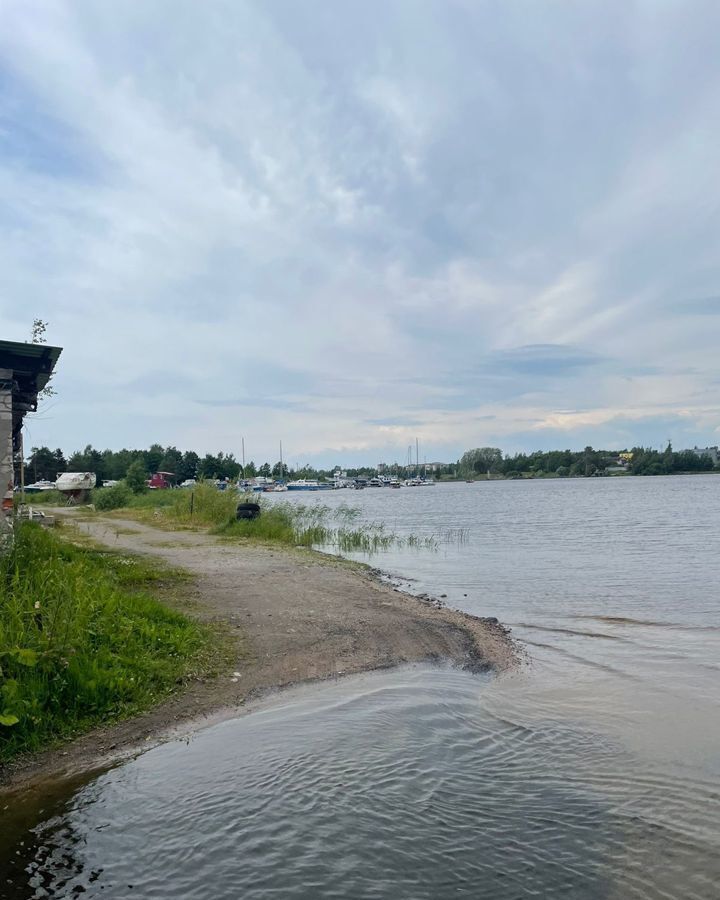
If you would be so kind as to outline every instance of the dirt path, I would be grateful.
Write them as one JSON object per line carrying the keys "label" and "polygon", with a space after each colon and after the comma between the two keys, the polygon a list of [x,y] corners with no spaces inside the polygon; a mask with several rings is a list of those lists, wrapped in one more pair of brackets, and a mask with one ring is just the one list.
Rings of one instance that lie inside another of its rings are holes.
{"label": "dirt path", "polygon": [[59,751],[47,752],[13,769],[4,777],[11,787],[45,775],[75,772],[103,765],[136,749],[232,714],[248,699],[291,684],[424,660],[447,659],[467,667],[506,670],[516,662],[513,644],[502,626],[455,611],[438,608],[378,582],[372,574],[310,552],[266,548],[222,541],[205,533],[161,530],[129,520],[97,518],[74,523],[81,532],[113,549],[157,556],[173,567],[186,569],[196,576],[188,594],[194,613],[204,620],[222,623],[231,634],[236,660],[227,673],[211,681],[196,683],[144,715],[90,733]]}

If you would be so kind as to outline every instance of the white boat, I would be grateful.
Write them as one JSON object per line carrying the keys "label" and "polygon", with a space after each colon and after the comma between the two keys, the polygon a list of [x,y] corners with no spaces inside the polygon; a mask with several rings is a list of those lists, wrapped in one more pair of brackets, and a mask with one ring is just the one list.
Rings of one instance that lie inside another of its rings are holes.
{"label": "white boat", "polygon": [[289,482],[287,486],[289,491],[298,491],[302,490],[307,491],[316,491],[320,489],[320,485],[317,480],[299,479],[298,480]]}
{"label": "white boat", "polygon": [[65,472],[59,476],[55,485],[57,490],[63,492],[71,492],[89,490],[95,487],[96,481],[96,474],[89,472],[80,473],[74,472]]}
{"label": "white boat", "polygon": [[32,484],[26,485],[24,489],[26,493],[38,493],[43,491],[54,490],[56,489],[56,483],[48,480],[39,480]]}
{"label": "white boat", "polygon": [[328,482],[320,482],[316,480],[298,479],[299,480],[289,482],[286,488],[290,491],[311,491],[328,490],[333,488],[332,484]]}

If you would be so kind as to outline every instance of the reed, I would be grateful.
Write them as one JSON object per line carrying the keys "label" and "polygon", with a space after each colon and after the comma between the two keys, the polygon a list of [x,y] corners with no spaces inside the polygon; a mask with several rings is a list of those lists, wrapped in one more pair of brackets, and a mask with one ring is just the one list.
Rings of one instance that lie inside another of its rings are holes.
{"label": "reed", "polygon": [[[335,550],[340,553],[359,553],[370,555],[386,551],[393,547],[436,549],[438,542],[435,537],[402,536],[386,531],[382,523],[355,524],[361,514],[360,510],[344,503],[334,509],[327,505],[268,500],[258,495],[243,496],[232,490],[219,491],[213,483],[201,482],[192,489],[154,491],[130,497],[125,508],[133,511],[136,517],[169,527],[207,526],[213,533],[226,537],[257,542]],[[251,520],[236,520],[237,503],[250,498],[261,506],[261,516]]]}

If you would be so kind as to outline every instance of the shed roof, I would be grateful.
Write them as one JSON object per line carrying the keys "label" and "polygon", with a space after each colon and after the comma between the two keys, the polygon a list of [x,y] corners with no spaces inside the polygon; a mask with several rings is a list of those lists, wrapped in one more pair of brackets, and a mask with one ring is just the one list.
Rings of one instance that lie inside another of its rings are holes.
{"label": "shed roof", "polygon": [[0,341],[0,369],[12,371],[11,377],[0,380],[10,381],[12,389],[13,437],[19,432],[25,413],[36,410],[38,393],[47,385],[62,350],[58,347],[42,344]]}

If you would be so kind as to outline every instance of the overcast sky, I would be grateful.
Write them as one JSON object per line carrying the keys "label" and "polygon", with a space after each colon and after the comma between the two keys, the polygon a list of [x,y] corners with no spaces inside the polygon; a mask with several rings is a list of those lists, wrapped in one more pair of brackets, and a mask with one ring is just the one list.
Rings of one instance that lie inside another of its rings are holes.
{"label": "overcast sky", "polygon": [[239,450],[244,436],[249,459],[276,459],[279,439],[291,464],[403,460],[417,436],[426,459],[455,459],[465,448],[491,444],[512,451],[558,447],[717,444],[720,421],[720,4],[713,0],[582,1],[368,0],[125,0],[121,2],[0,0],[0,337],[24,341],[34,316],[48,320],[50,342],[63,346],[54,399],[29,421],[27,442],[65,448],[146,446],[155,441],[203,451]]}

